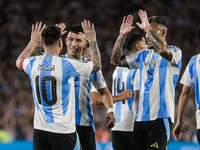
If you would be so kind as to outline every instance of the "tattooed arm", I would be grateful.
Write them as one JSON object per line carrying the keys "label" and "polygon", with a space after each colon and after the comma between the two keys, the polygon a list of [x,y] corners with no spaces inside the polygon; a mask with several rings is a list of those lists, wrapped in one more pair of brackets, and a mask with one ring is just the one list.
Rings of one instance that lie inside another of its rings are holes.
{"label": "tattooed arm", "polygon": [[120,34],[118,38],[115,43],[112,53],[110,60],[110,63],[114,65],[126,67],[130,67],[129,66],[127,62],[126,59],[123,55],[123,47],[127,34],[130,33],[133,28],[134,28],[136,27],[132,26],[133,21],[133,17],[130,15],[128,15],[126,19],[126,17],[123,18],[122,26],[121,24],[120,30]]}
{"label": "tattooed arm", "polygon": [[92,72],[96,72],[102,68],[101,64],[101,60],[100,53],[97,43],[97,41],[91,41],[89,42],[91,49],[91,58],[93,62],[93,68]]}
{"label": "tattooed arm", "polygon": [[33,51],[30,56],[32,56],[43,55],[42,52],[43,49],[40,43],[39,43],[34,47]]}
{"label": "tattooed arm", "polygon": [[123,55],[123,47],[126,37],[127,36],[119,36],[115,43],[114,47],[112,51],[112,54],[110,59],[110,63],[117,66],[129,67],[128,63],[127,62],[125,57],[121,55]]}
{"label": "tattooed arm", "polygon": [[145,31],[146,31],[147,35],[148,35],[150,40],[153,45],[154,48],[156,52],[159,52],[161,56],[170,61],[172,60],[172,54],[170,50],[166,47],[166,45],[165,41],[162,41],[158,36],[154,30],[150,27],[146,11],[140,10],[139,10],[138,14],[142,22],[140,25],[140,23],[136,23],[139,27]]}
{"label": "tattooed arm", "polygon": [[151,41],[154,48],[157,53],[158,51],[160,55],[164,58],[170,61],[172,60],[172,54],[170,50],[168,49],[170,48],[167,48],[165,43],[156,35],[155,31],[154,31],[150,28],[145,30],[147,31],[146,32],[150,39],[150,41]]}
{"label": "tattooed arm", "polygon": [[89,19],[87,22],[85,19],[83,23],[82,21],[82,26],[84,33],[85,34],[81,33],[79,33],[83,35],[81,36],[85,36],[85,37],[89,42],[91,50],[91,59],[93,63],[93,68],[92,73],[95,72],[96,72],[102,68],[101,63],[101,58],[99,49],[97,43],[96,38],[96,34],[94,28],[94,24],[92,23],[91,25]]}

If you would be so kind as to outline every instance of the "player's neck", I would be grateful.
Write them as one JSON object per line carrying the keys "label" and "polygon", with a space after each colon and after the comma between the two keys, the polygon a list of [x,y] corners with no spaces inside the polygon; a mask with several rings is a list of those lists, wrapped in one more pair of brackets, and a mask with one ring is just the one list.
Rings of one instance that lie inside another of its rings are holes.
{"label": "player's neck", "polygon": [[76,59],[80,60],[81,59],[81,55],[75,55],[73,56],[68,53],[67,54],[68,58]]}
{"label": "player's neck", "polygon": [[47,54],[55,55],[59,56],[59,50],[51,49],[48,49],[44,50],[44,53]]}

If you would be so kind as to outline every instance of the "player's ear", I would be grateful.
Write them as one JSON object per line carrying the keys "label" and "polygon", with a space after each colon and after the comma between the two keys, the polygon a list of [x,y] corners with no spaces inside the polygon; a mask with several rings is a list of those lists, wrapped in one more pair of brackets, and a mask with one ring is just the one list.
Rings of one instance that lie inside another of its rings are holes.
{"label": "player's ear", "polygon": [[62,39],[60,37],[59,43],[59,47],[63,47]]}
{"label": "player's ear", "polygon": [[140,46],[141,45],[137,44],[136,43],[135,48],[138,52],[140,50]]}
{"label": "player's ear", "polygon": [[41,41],[41,45],[43,49],[44,48],[43,41]]}
{"label": "player's ear", "polygon": [[167,33],[167,31],[164,27],[162,30],[162,37],[165,37]]}
{"label": "player's ear", "polygon": [[84,47],[84,48],[88,45],[88,41],[86,41]]}
{"label": "player's ear", "polygon": [[65,43],[67,46],[67,36],[65,39]]}

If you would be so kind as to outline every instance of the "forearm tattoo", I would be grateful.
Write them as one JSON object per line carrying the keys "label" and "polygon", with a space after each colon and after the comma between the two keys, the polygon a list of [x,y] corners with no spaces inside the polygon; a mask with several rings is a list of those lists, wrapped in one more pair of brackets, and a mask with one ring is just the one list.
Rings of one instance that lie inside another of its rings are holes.
{"label": "forearm tattoo", "polygon": [[34,48],[34,49],[31,54],[30,56],[34,56],[43,55],[42,52],[43,48],[42,48],[41,44],[37,44]]}
{"label": "forearm tattoo", "polygon": [[89,43],[90,45],[92,58],[93,64],[94,64],[92,72],[96,72],[102,68],[101,63],[101,59],[99,49],[97,43],[97,41],[93,41]]}
{"label": "forearm tattoo", "polygon": [[113,50],[112,49],[112,54],[110,60],[111,58],[111,64],[121,66],[128,67],[127,60],[126,62],[125,56],[122,60],[123,51],[123,47],[126,37],[121,37],[119,36],[115,43]]}
{"label": "forearm tattoo", "polygon": [[168,50],[165,44],[165,42],[164,44],[161,40],[155,33],[152,29],[148,29],[147,32],[146,32],[150,39],[150,41],[151,41],[156,52],[159,52],[161,56],[170,61],[171,61],[172,57],[172,53]]}

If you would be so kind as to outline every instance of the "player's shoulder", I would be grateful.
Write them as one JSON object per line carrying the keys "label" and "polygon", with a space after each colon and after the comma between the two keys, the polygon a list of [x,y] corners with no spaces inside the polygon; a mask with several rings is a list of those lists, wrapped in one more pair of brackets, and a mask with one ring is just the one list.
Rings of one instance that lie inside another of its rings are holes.
{"label": "player's shoulder", "polygon": [[189,63],[190,65],[196,63],[196,61],[199,61],[200,64],[200,54],[196,54],[198,55],[194,55],[190,60]]}
{"label": "player's shoulder", "polygon": [[182,50],[178,47],[174,45],[168,45],[167,48],[169,48],[173,50],[175,52],[180,51]]}

